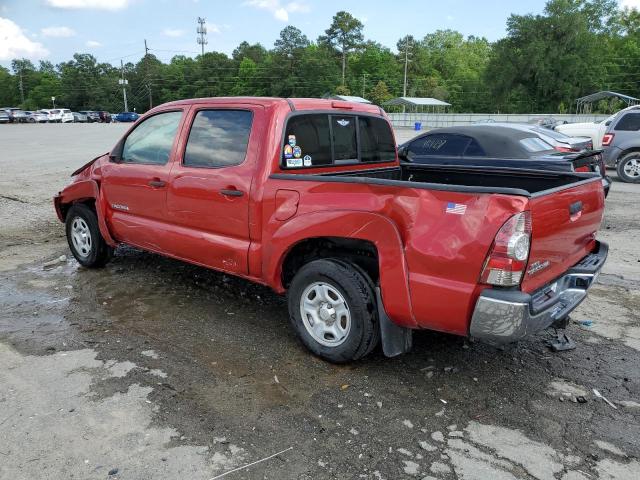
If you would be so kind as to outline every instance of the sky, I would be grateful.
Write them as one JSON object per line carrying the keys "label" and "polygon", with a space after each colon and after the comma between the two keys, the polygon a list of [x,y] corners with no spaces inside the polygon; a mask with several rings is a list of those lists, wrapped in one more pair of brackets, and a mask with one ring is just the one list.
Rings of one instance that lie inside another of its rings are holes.
{"label": "sky", "polygon": [[[338,11],[346,10],[364,22],[364,37],[376,41],[395,50],[396,41],[408,33],[419,38],[438,29],[454,29],[466,35],[482,36],[494,41],[505,36],[506,21],[510,14],[542,13],[546,0],[394,0],[225,0],[0,0],[0,65],[8,67],[12,58],[25,57],[35,61],[48,60],[56,64],[70,59],[74,53],[91,53],[100,61],[118,65],[120,60],[137,62],[144,53],[144,39],[153,54],[165,62],[178,53],[191,56],[199,55],[200,47],[196,42],[197,17],[205,17],[208,32],[206,50],[230,54],[237,45],[244,40],[271,48],[280,31],[287,25],[294,25],[314,41],[330,25],[332,16]],[[640,0],[619,0],[621,5],[640,8]]]}

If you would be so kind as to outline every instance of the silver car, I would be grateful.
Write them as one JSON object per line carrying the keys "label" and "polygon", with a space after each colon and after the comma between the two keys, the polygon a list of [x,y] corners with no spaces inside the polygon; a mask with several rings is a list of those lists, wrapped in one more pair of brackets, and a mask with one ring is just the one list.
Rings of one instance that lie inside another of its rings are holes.
{"label": "silver car", "polygon": [[615,116],[608,126],[602,140],[604,160],[607,166],[616,168],[619,177],[622,181],[632,183],[640,183],[640,105],[635,108],[622,110],[619,114]]}
{"label": "silver car", "polygon": [[25,111],[25,113],[27,117],[26,119],[27,123],[44,123],[48,122],[48,116],[45,114],[41,112],[35,111]]}

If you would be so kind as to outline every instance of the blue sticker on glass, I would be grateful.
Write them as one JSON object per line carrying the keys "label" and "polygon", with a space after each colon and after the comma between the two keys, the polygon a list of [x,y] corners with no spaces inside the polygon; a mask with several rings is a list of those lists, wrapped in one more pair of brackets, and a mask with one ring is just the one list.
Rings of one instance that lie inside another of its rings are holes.
{"label": "blue sticker on glass", "polygon": [[300,147],[298,146],[294,146],[293,149],[293,156],[296,158],[300,158],[302,155],[302,151]]}
{"label": "blue sticker on glass", "polygon": [[296,136],[294,135],[289,135],[288,138],[288,144],[292,147],[294,147],[296,144]]}

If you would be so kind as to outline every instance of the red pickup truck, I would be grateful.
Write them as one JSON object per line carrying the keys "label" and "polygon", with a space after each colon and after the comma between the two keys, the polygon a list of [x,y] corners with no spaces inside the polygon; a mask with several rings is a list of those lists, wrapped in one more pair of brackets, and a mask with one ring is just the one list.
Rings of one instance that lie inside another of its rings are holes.
{"label": "red pickup truck", "polygon": [[102,267],[121,243],[249,279],[288,295],[290,321],[305,346],[315,354],[332,362],[345,362],[364,357],[382,340],[383,352],[391,357],[411,348],[412,329],[429,329],[501,343],[511,342],[549,326],[562,324],[585,296],[607,257],[607,246],[595,239],[603,215],[604,193],[597,173],[556,172],[501,168],[412,165],[399,163],[393,131],[384,112],[376,106],[318,99],[216,98],[177,101],[156,107],[134,124],[110,153],[100,156],[75,172],[73,182],[53,199],[59,219],[65,223],[69,247],[79,263],[87,267]]}

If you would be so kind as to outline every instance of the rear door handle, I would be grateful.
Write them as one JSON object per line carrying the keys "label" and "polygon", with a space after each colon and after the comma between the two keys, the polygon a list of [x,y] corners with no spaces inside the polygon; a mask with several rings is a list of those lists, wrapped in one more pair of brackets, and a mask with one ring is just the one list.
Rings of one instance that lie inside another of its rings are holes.
{"label": "rear door handle", "polygon": [[219,192],[223,195],[228,196],[232,196],[239,197],[243,195],[243,192],[239,190],[233,189],[223,189]]}
{"label": "rear door handle", "polygon": [[167,182],[157,179],[156,180],[152,180],[148,182],[148,185],[155,188],[160,188],[165,186]]}

